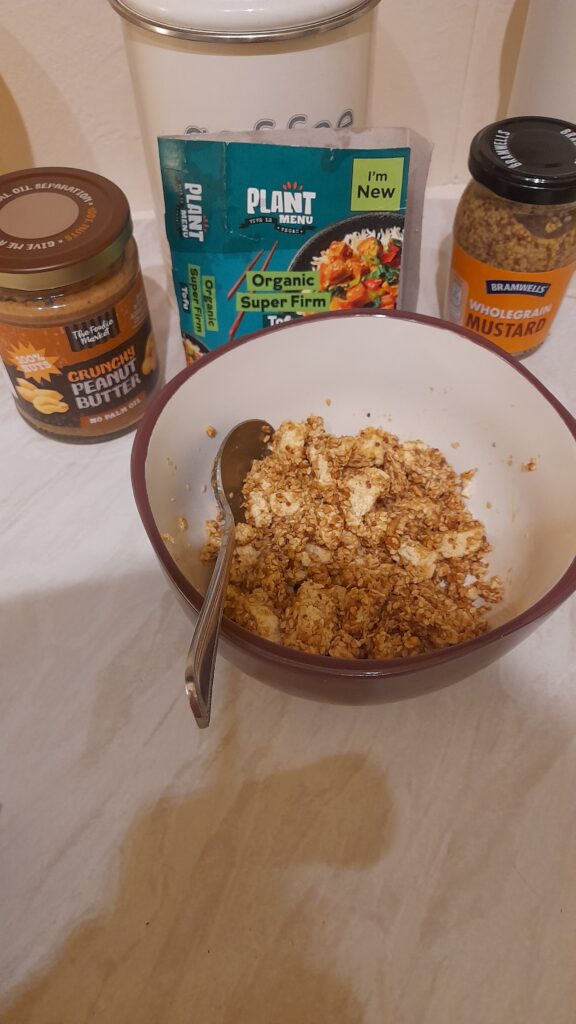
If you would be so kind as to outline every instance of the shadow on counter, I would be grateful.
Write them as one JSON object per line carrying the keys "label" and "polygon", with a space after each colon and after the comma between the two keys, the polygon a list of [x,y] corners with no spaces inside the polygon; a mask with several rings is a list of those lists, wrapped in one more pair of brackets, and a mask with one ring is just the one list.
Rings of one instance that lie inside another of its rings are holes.
{"label": "shadow on counter", "polygon": [[[52,793],[46,811],[55,821],[49,861],[35,850],[30,855],[55,872],[74,837],[60,829],[61,805],[73,795],[85,808],[76,828],[91,828],[102,837],[93,860],[107,859],[109,872],[117,866],[110,824],[130,803],[134,777],[143,772],[161,778],[143,811],[127,818],[116,871],[108,887],[111,902],[77,923],[45,963],[3,1001],[2,1024],[117,1024],[359,1024],[373,996],[382,1010],[382,993],[363,989],[359,965],[366,959],[387,998],[399,984],[391,969],[387,933],[411,902],[424,962],[422,985],[428,984],[442,936],[472,921],[481,922],[478,945],[494,908],[504,907],[517,854],[518,814],[527,793],[553,769],[573,738],[564,716],[551,713],[547,691],[528,678],[500,682],[493,670],[436,695],[380,709],[337,709],[294,701],[220,668],[214,731],[197,732],[178,681],[190,627],[156,569],[124,575],[106,590],[105,565],[101,579],[45,596],[28,594],[3,608],[5,635],[20,653],[20,673],[13,694],[26,685],[33,694],[60,669],[63,683],[43,706],[24,700],[43,727],[28,748],[16,737],[28,777],[45,776],[31,804],[34,829],[42,843],[40,795],[50,791],[51,761],[69,738],[71,701],[80,703],[81,742],[71,741],[69,790]],[[330,730],[338,719],[373,723],[373,732],[356,732],[361,751],[338,752],[344,734],[333,731],[335,751],[314,761],[302,746],[303,724],[317,710],[314,729]],[[410,866],[415,847],[432,837],[433,869],[415,885]],[[282,743],[306,763],[284,769],[270,728],[290,718]],[[95,867],[86,858],[86,867],[57,882],[63,898],[81,888]],[[125,766],[115,790],[97,795],[105,760]],[[161,729],[175,701],[179,701],[186,749],[165,751],[179,734],[175,725]],[[32,937],[35,899],[42,910],[48,894],[33,892],[22,919]],[[107,636],[106,659],[82,677],[73,667],[94,657]],[[25,614],[33,640],[23,649],[17,626]],[[134,617],[121,631],[114,625],[128,606]],[[111,816],[95,814],[104,798],[113,804]],[[487,857],[497,869],[487,887],[484,873]],[[431,833],[421,830],[432,809],[437,823]],[[542,897],[530,888],[527,915]],[[91,772],[79,785],[73,770]],[[545,644],[549,625],[544,623],[539,639]],[[421,791],[420,819],[413,792]],[[395,782],[393,805],[387,775]],[[81,840],[89,850],[92,832]],[[550,842],[545,834],[532,845]],[[406,808],[412,816],[406,833]]]}
{"label": "shadow on counter", "polygon": [[[30,893],[27,912],[18,911],[20,944],[38,927],[44,934],[54,916],[44,905],[35,923],[35,902],[74,905],[104,856],[107,865],[109,904],[98,903],[18,988],[3,996],[2,1024],[85,1024],[96,1019],[112,1024],[180,1024],[184,1021],[233,1024],[357,1023],[363,1012],[339,957],[332,953],[342,942],[342,889],[353,905],[356,873],[379,863],[389,846],[394,822],[384,774],[361,752],[334,753],[317,759],[303,752],[304,764],[294,768],[275,767],[274,748],[262,731],[290,701],[256,683],[243,689],[242,678],[222,662],[216,683],[214,724],[206,734],[197,730],[185,699],[181,678],[190,626],[156,568],[114,578],[103,563],[101,578],[47,594],[25,594],[4,607],[5,654],[19,666],[8,696],[17,722],[20,706],[52,684],[50,702],[35,702],[26,727],[35,740],[26,744],[15,729],[5,754],[19,780],[7,793],[12,810],[22,807],[9,826],[37,836],[32,870],[23,865],[21,891]],[[255,708],[262,707],[260,727],[252,737]],[[30,628],[30,644],[22,647],[22,621]],[[140,795],[148,800],[132,819]]]}
{"label": "shadow on counter", "polygon": [[[346,869],[376,864],[388,844],[390,828],[390,803],[382,775],[360,755],[332,756],[294,771],[280,771],[265,778],[245,782],[231,799],[231,788],[237,790],[235,776],[221,772],[219,781],[182,800],[162,799],[134,822],[124,845],[115,907],[78,926],[60,949],[55,960],[4,1008],[3,1024],[47,1024],[84,1024],[94,1019],[131,1024],[176,1024],[184,1021],[232,1024],[290,1024],[307,1021],[355,1024],[362,1018],[362,1007],[346,981],[325,967],[327,948],[315,955],[315,924],[324,902],[305,873],[298,879],[298,865],[328,864],[333,871],[333,886],[346,885]],[[332,940],[336,950],[340,937],[336,930]],[[346,828],[341,814],[345,802]]]}

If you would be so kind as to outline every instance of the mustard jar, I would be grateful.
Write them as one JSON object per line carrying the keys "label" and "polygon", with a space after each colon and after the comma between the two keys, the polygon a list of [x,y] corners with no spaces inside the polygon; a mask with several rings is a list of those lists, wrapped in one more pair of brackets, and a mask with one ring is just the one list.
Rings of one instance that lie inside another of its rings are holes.
{"label": "mustard jar", "polygon": [[445,312],[447,319],[464,326],[513,355],[523,356],[536,349],[546,338],[576,265],[576,124],[546,117],[515,117],[486,126],[472,140],[469,155],[470,181],[459,202],[454,223],[452,260]]}

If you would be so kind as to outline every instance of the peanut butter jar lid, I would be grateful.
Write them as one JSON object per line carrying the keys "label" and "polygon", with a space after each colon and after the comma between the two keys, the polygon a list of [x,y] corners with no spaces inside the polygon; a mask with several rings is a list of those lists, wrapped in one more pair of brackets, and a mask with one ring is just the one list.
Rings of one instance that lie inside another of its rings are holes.
{"label": "peanut butter jar lid", "polygon": [[0,286],[22,291],[49,290],[79,283],[106,271],[121,255],[133,231],[128,202],[122,190],[107,178],[92,172],[73,168],[47,167],[16,171],[0,176]]}
{"label": "peanut butter jar lid", "polygon": [[522,203],[545,205],[571,203],[576,201],[576,124],[559,119],[534,116],[524,116],[502,120],[489,125],[477,133],[471,142],[468,167],[475,180],[503,198]]}

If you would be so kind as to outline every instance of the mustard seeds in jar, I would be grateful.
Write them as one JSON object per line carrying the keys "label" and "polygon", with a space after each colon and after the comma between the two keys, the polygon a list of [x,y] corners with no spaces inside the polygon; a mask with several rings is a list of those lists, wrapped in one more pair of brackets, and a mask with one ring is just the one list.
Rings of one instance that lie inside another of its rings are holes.
{"label": "mustard seeds in jar", "polygon": [[141,418],[157,380],[157,359],[127,198],[114,183],[96,173],[70,168],[35,168],[0,176],[0,353],[14,390],[17,409],[27,422],[43,433],[65,440],[93,443],[130,430]]}
{"label": "mustard seeds in jar", "polygon": [[471,141],[469,167],[472,177],[462,196],[455,216],[452,261],[446,304],[446,317],[487,339],[512,354],[523,356],[538,348],[547,335],[576,265],[576,124],[544,117],[519,117],[500,121],[481,130]]}

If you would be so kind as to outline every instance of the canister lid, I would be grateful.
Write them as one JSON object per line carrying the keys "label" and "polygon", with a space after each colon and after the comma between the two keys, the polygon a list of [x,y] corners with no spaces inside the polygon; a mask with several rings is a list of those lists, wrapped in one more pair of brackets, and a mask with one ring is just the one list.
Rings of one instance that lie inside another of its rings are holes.
{"label": "canister lid", "polygon": [[576,202],[576,124],[553,118],[527,116],[506,119],[489,125],[477,133],[471,142],[468,165],[474,179],[498,195],[517,202],[542,205]]}
{"label": "canister lid", "polygon": [[380,0],[292,0],[288,3],[275,0],[110,0],[112,7],[125,19],[142,27],[161,34],[208,42],[240,42],[279,41],[332,30],[348,23],[377,5]]}
{"label": "canister lid", "polygon": [[106,270],[119,258],[132,232],[129,204],[122,190],[107,178],[92,172],[73,168],[49,167],[15,171],[0,177],[0,286],[21,290],[47,290],[80,282]]}

